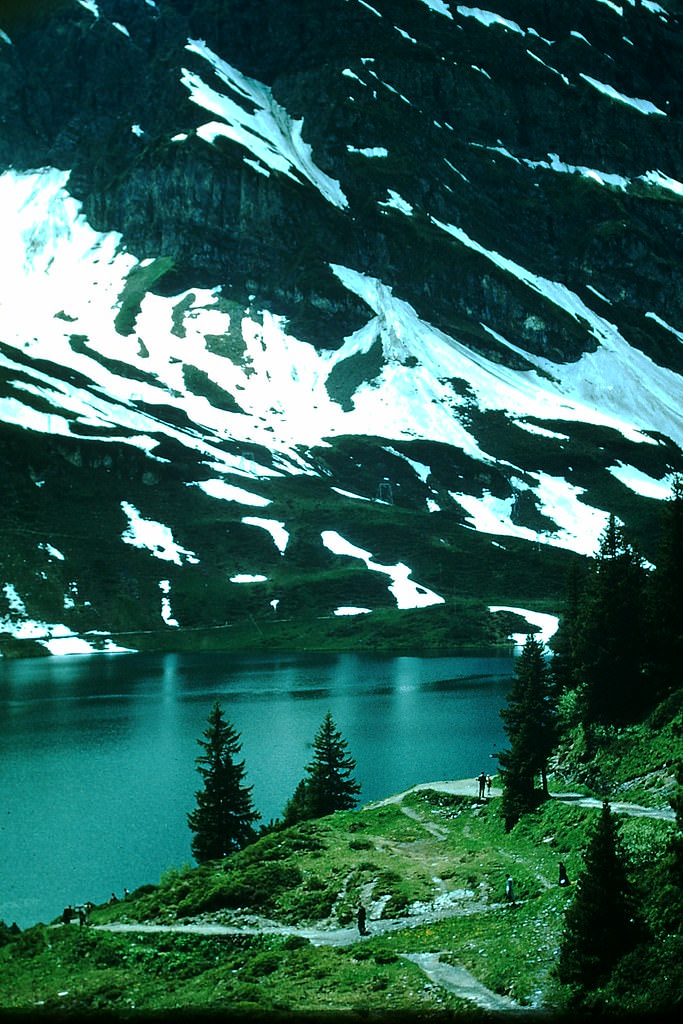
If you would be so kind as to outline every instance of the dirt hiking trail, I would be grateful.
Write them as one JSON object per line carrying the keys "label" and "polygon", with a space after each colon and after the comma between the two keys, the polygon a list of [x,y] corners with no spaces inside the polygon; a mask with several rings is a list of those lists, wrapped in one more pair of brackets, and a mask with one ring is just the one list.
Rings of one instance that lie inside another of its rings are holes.
{"label": "dirt hiking trail", "polygon": [[[426,907],[418,913],[392,919],[368,916],[368,936],[360,936],[356,927],[288,925],[256,915],[237,912],[229,914],[230,921],[219,921],[219,915],[205,915],[194,919],[170,924],[116,922],[91,926],[98,930],[120,933],[176,933],[206,935],[260,935],[267,934],[302,937],[315,945],[346,946],[365,941],[373,936],[433,922],[440,919],[505,908],[506,905],[477,900],[449,900],[440,903],[437,899],[431,907]],[[443,962],[439,959],[447,953],[402,953],[398,954],[412,962],[435,984],[486,1011],[496,1013],[527,1013],[542,1010],[542,1007],[523,1006],[508,997],[489,990],[462,966]],[[469,797],[478,800],[479,787],[477,778],[420,783],[403,792],[364,805],[363,809],[371,809],[396,803],[404,813],[440,839],[445,838],[437,824],[424,820],[414,809],[403,806],[404,796],[424,790],[431,790]],[[675,812],[616,801],[609,804],[614,812],[674,820]],[[600,809],[602,800],[575,793],[561,793],[550,797],[574,805]],[[501,795],[502,789],[492,785],[484,801]]]}

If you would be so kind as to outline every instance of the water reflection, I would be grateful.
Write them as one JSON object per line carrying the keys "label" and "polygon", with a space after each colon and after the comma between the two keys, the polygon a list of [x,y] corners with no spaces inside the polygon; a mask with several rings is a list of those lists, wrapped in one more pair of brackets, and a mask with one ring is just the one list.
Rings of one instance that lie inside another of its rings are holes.
{"label": "water reflection", "polygon": [[0,790],[0,853],[9,869],[0,874],[0,919],[25,925],[55,917],[66,902],[107,899],[111,891],[157,881],[163,869],[190,861],[190,835],[185,818],[200,782],[194,766],[211,703],[219,699],[242,737],[242,751],[256,806],[265,821],[280,815],[311,758],[311,741],[329,709],[356,759],[362,801],[370,801],[420,782],[496,770],[490,756],[501,746],[503,737],[500,715],[512,672],[511,657],[416,658],[367,655],[287,655],[282,656],[168,655],[122,655],[0,662],[0,742],[3,784]]}

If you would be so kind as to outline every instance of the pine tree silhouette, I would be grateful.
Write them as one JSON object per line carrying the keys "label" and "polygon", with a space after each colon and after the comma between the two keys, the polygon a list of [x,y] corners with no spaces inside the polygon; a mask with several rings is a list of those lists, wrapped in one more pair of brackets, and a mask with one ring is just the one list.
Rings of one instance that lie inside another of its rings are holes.
{"label": "pine tree silhouette", "polygon": [[683,656],[683,617],[680,612],[683,607],[683,476],[678,476],[674,479],[671,499],[664,503],[662,515],[662,532],[656,560],[656,568],[650,579],[649,610],[651,704],[671,693],[678,684]]}
{"label": "pine tree silhouette", "polygon": [[573,988],[579,999],[605,981],[619,960],[634,947],[638,940],[639,930],[635,908],[634,891],[628,879],[617,826],[606,800],[585,854],[584,867],[578,878],[576,895],[566,912],[557,970],[559,980]]}
{"label": "pine tree silhouette", "polygon": [[314,758],[305,768],[307,775],[298,785],[284,812],[284,824],[289,825],[302,820],[321,817],[339,810],[350,809],[356,805],[360,787],[352,775],[357,763],[348,753],[348,744],[336,726],[330,712],[328,711],[314,739]]}
{"label": "pine tree silhouette", "polygon": [[241,848],[255,838],[254,824],[261,816],[253,809],[251,793],[253,789],[242,784],[246,774],[243,762],[234,761],[241,749],[240,735],[226,718],[217,700],[208,716],[208,725],[203,738],[197,741],[204,751],[196,760],[197,769],[203,780],[204,788],[196,792],[197,806],[187,817],[189,827],[195,833],[191,845],[193,854],[198,862],[219,858]]}
{"label": "pine tree silhouette", "polygon": [[645,618],[645,579],[642,560],[625,536],[623,529],[612,514],[602,535],[599,551],[581,603],[579,634],[577,642],[577,676],[583,684],[583,718],[586,723],[623,724],[637,720],[647,702],[647,689],[643,676],[645,650],[643,625]]}
{"label": "pine tree silhouette", "polygon": [[[554,679],[546,664],[543,645],[530,633],[516,662],[514,682],[507,699],[507,706],[501,710],[505,730],[511,746],[499,755],[499,762],[502,770],[503,788],[502,808],[506,829],[510,830],[523,814],[532,809],[547,795],[547,763],[555,741],[556,704],[554,694]],[[535,788],[535,776],[541,776],[541,790]]]}

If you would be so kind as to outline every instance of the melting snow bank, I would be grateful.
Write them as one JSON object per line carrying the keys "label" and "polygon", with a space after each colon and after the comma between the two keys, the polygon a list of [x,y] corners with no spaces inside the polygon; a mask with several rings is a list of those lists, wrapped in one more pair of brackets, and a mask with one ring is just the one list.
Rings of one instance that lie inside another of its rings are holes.
{"label": "melting snow bank", "polygon": [[[533,632],[541,643],[547,644],[559,627],[559,618],[553,615],[535,612],[526,609],[508,606],[489,606],[489,611],[493,613],[503,611],[514,613],[524,617],[531,626],[536,626],[537,630],[531,629],[527,632]],[[516,646],[523,647],[526,639],[526,633],[511,634],[510,639],[514,640]]]}
{"label": "melting snow bank", "polygon": [[300,176],[307,179],[327,201],[342,209],[348,206],[348,201],[337,180],[330,178],[313,161],[311,147],[302,140],[303,119],[293,120],[274,99],[271,90],[265,85],[244,75],[219,57],[201,40],[190,39],[185,48],[207,61],[214,73],[224,84],[229,93],[219,93],[205,83],[199,75],[183,69],[182,84],[188,88],[193,102],[222,118],[222,122],[211,121],[197,129],[197,135],[211,143],[216,137],[223,136],[241,145],[255,157],[255,161],[247,160],[256,170],[267,175],[272,171],[279,172],[298,182]]}
{"label": "melting snow bank", "polygon": [[122,536],[122,540],[126,543],[139,548],[147,548],[153,556],[163,560],[171,561],[178,565],[182,565],[181,556],[193,564],[197,564],[199,560],[194,553],[183,548],[174,542],[171,530],[167,526],[152,520],[145,520],[132,504],[122,500],[121,507],[129,519],[129,526]]}
{"label": "melting snow bank", "polygon": [[662,479],[655,479],[634,467],[618,462],[615,466],[609,467],[609,472],[622,483],[639,495],[659,500],[665,500],[672,497],[674,477],[671,473]]}
{"label": "melting snow bank", "polygon": [[558,525],[554,532],[540,532],[512,523],[512,512],[517,494],[530,489],[523,481],[512,478],[516,485],[515,496],[505,499],[497,498],[485,489],[481,497],[458,492],[448,492],[467,512],[469,521],[478,532],[515,537],[552,546],[567,548],[586,555],[592,555],[598,547],[600,537],[608,523],[608,513],[585,504],[581,499],[584,489],[575,487],[561,478],[556,478],[540,473],[529,475],[536,477],[538,483],[534,493],[539,497],[539,510]]}
{"label": "melting snow bank", "polygon": [[91,633],[87,635],[104,637],[95,645],[88,640],[78,636],[64,624],[50,624],[33,620],[28,618],[25,605],[13,584],[7,583],[2,587],[10,607],[11,616],[0,617],[0,632],[6,632],[14,638],[23,641],[34,641],[42,645],[53,655],[111,653],[122,653],[131,651],[114,643],[106,634]]}
{"label": "melting snow bank", "polygon": [[384,565],[374,562],[370,553],[352,544],[335,531],[322,531],[321,536],[324,545],[333,553],[358,558],[364,561],[368,569],[384,573],[392,577],[393,581],[389,588],[396,599],[398,608],[403,609],[415,608],[444,603],[444,598],[408,579],[413,571],[401,561],[393,566]]}
{"label": "melting snow bank", "polygon": [[[561,382],[558,378],[559,364],[519,349],[499,336],[499,340],[535,364],[541,375],[515,374],[516,381],[526,378],[533,383],[548,405],[554,400],[556,404],[555,417],[559,419],[582,419],[586,422],[602,423],[620,431],[625,437],[636,442],[654,443],[646,431],[666,431],[679,445],[683,436],[683,382],[678,374],[653,362],[648,356],[628,343],[613,324],[592,310],[577,294],[560,282],[541,277],[494,250],[488,250],[455,225],[432,218],[432,223],[465,247],[480,254],[501,270],[516,278],[531,290],[586,325],[588,332],[600,343],[597,351],[584,353],[576,363],[561,365]],[[515,406],[511,404],[506,407],[514,411]]]}

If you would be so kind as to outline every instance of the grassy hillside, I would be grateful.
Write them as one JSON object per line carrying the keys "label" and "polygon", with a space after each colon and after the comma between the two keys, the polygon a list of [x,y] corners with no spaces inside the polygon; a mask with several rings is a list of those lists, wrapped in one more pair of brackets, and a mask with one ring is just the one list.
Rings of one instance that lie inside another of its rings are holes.
{"label": "grassy hillside", "polygon": [[[232,1016],[334,1014],[366,1019],[387,1014],[475,1016],[490,1012],[563,1013],[565,995],[553,976],[566,907],[574,897],[584,849],[599,810],[557,798],[549,800],[506,834],[495,784],[491,798],[480,803],[470,782],[450,792],[423,787],[380,803],[267,834],[252,845],[222,861],[168,871],[158,886],[144,886],[120,902],[93,909],[89,926],[40,924],[17,935],[6,929],[0,955],[0,1008],[50,1015],[112,1012],[116,1015],[229,1012]],[[672,933],[659,943],[654,961],[651,944],[642,953],[648,957],[648,976],[605,993],[608,1010],[664,1011],[681,998],[681,936]],[[672,820],[620,814],[622,838],[631,871],[645,902],[676,824]],[[355,915],[360,900],[368,910],[369,936],[359,935]],[[571,884],[567,890],[557,885],[559,859],[565,863]],[[505,903],[506,873],[514,878],[515,905]],[[644,731],[633,742],[642,750],[649,749]]]}

